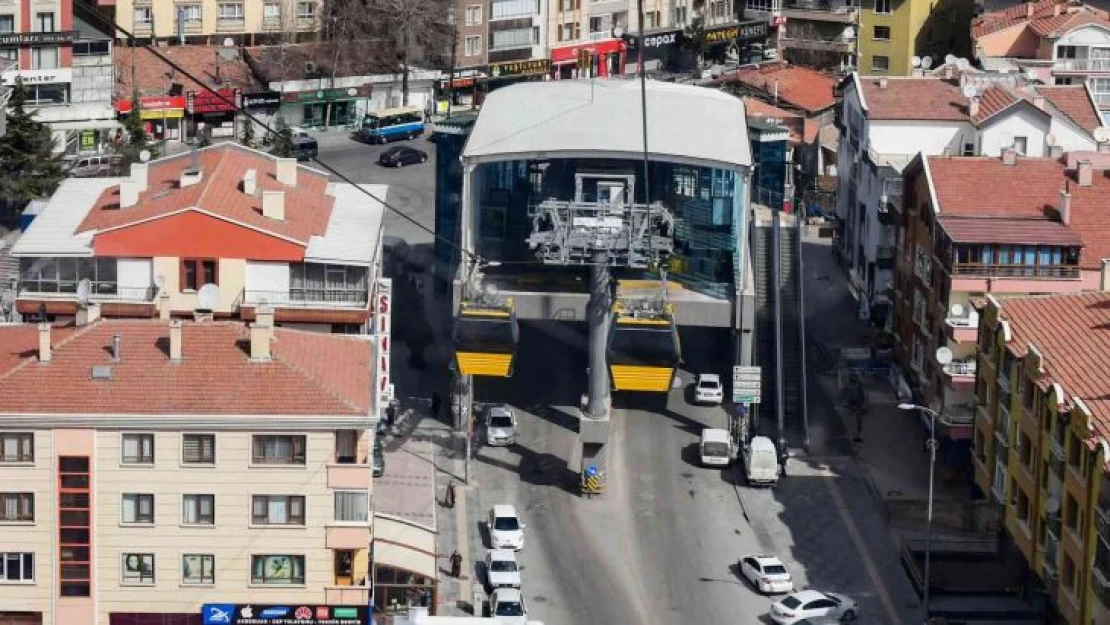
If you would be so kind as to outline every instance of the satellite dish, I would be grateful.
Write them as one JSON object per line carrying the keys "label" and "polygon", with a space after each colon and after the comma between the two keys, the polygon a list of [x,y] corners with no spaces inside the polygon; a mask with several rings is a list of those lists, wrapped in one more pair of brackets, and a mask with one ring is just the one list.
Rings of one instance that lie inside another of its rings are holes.
{"label": "satellite dish", "polygon": [[139,154],[139,158],[141,162],[148,162],[151,158],[151,151],[143,149]]}
{"label": "satellite dish", "polygon": [[212,311],[218,306],[220,297],[219,287],[215,284],[211,283],[206,283],[197,292],[198,305],[197,310],[208,312]]}
{"label": "satellite dish", "polygon": [[958,57],[952,54],[947,54],[945,57],[945,64],[950,65],[955,64],[956,62]]}
{"label": "satellite dish", "polygon": [[851,26],[847,26],[844,30],[842,34],[842,38],[847,41],[852,41],[855,37],[855,28]]}
{"label": "satellite dish", "polygon": [[619,39],[623,36],[624,32],[623,28],[618,25],[612,28],[612,34],[613,38]]}
{"label": "satellite dish", "polygon": [[228,37],[224,39],[222,43],[223,47],[225,47],[230,48],[235,47],[235,42],[233,38]]}
{"label": "satellite dish", "polygon": [[1093,136],[1097,142],[1102,143],[1110,141],[1110,129],[1104,126],[1100,126],[1093,131]]}
{"label": "satellite dish", "polygon": [[923,69],[929,69],[933,65],[933,61],[932,57],[926,56],[921,59],[921,65]]}
{"label": "satellite dish", "polygon": [[969,60],[965,58],[959,58],[956,62],[957,68],[962,71],[966,71],[972,68]]}
{"label": "satellite dish", "polygon": [[966,98],[971,99],[977,96],[977,90],[974,85],[969,84],[965,84],[961,91]]}
{"label": "satellite dish", "polygon": [[1045,143],[1050,147],[1055,147],[1058,143],[1058,139],[1056,135],[1052,133],[1048,133],[1045,138]]}
{"label": "satellite dish", "polygon": [[89,304],[92,288],[92,283],[88,278],[80,280],[78,284],[76,293],[78,302],[80,306],[84,307]]}
{"label": "satellite dish", "polygon": [[914,55],[911,60],[912,67],[918,68],[922,67],[922,61],[921,57]]}
{"label": "satellite dish", "polygon": [[1039,74],[1035,68],[1027,68],[1024,70],[1024,74],[1028,80],[1033,81],[1039,80]]}
{"label": "satellite dish", "polygon": [[959,304],[954,304],[951,308],[951,316],[956,317],[963,317],[965,311],[963,306]]}
{"label": "satellite dish", "polygon": [[1050,514],[1057,514],[1060,509],[1060,503],[1059,499],[1053,496],[1047,499],[1045,505],[1046,512]]}
{"label": "satellite dish", "polygon": [[942,346],[936,350],[936,361],[943,366],[952,362],[953,358],[953,352],[949,348]]}
{"label": "satellite dish", "polygon": [[164,288],[165,284],[165,275],[159,275],[154,278],[154,283],[157,289],[160,291]]}

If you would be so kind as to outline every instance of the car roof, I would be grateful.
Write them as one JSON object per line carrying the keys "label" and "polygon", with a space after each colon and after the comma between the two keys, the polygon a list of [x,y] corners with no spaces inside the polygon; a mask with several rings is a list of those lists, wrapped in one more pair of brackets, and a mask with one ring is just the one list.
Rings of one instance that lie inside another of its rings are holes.
{"label": "car roof", "polygon": [[522,601],[522,594],[519,589],[511,588],[500,588],[495,591],[500,599],[507,601],[514,601],[518,602]]}
{"label": "car roof", "polygon": [[505,504],[494,505],[492,510],[495,517],[516,517],[517,514],[514,506]]}
{"label": "car roof", "polygon": [[512,416],[512,410],[506,406],[502,405],[497,405],[491,407],[487,413],[491,416]]}
{"label": "car roof", "polygon": [[699,375],[699,381],[705,381],[720,382],[720,378],[719,374],[714,374],[704,373]]}
{"label": "car roof", "polygon": [[753,451],[775,451],[775,447],[773,442],[770,438],[762,436],[757,436],[752,438],[750,445],[750,449]]}
{"label": "car roof", "polygon": [[731,442],[729,432],[723,429],[705,428],[702,431],[700,436],[701,442]]}
{"label": "car roof", "polygon": [[802,603],[807,603],[815,600],[828,598],[825,593],[815,590],[810,589],[796,592],[791,595],[792,596]]}
{"label": "car roof", "polygon": [[515,561],[516,559],[515,551],[508,549],[491,549],[488,553],[489,560],[498,560]]}
{"label": "car roof", "polygon": [[761,564],[774,564],[783,565],[782,561],[777,557],[772,555],[757,555],[753,556],[750,556]]}

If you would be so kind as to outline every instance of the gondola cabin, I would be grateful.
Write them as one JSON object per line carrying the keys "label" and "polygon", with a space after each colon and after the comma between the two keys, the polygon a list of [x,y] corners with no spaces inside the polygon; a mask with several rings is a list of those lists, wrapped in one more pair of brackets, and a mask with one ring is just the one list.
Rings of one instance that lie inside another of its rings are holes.
{"label": "gondola cabin", "polygon": [[628,310],[619,304],[614,309],[609,335],[607,355],[613,389],[617,391],[670,392],[680,357],[680,348],[674,317],[669,307],[661,311]]}
{"label": "gondola cabin", "polygon": [[455,324],[453,341],[458,372],[463,375],[501,377],[511,377],[518,338],[518,325],[511,302],[502,306],[484,306],[463,302]]}

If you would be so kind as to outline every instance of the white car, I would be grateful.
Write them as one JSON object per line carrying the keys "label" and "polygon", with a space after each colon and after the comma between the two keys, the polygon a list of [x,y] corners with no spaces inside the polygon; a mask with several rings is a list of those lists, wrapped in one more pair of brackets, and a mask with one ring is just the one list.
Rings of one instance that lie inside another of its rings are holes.
{"label": "white car", "polygon": [[523,530],[526,526],[521,523],[514,506],[509,505],[496,505],[489,511],[488,522],[488,530],[492,549],[509,549],[515,551],[521,550],[524,545],[524,537]]}
{"label": "white car", "polygon": [[502,405],[490,407],[486,416],[486,424],[487,444],[491,446],[504,446],[511,445],[516,442],[517,422],[515,415],[509,407]]}
{"label": "white car", "polygon": [[527,612],[522,593],[519,589],[509,588],[501,588],[493,591],[489,604],[492,617],[524,617],[521,621],[527,618]]}
{"label": "white car", "polygon": [[723,400],[723,387],[720,380],[720,376],[716,374],[699,374],[695,387],[695,402],[701,404],[711,404],[715,405],[720,404]]}
{"label": "white car", "polygon": [[790,595],[772,605],[770,616],[773,621],[781,625],[791,625],[805,618],[822,617],[828,617],[838,619],[845,622],[855,620],[859,611],[856,602],[844,595],[813,590],[803,590]]}
{"label": "white car", "polygon": [[740,571],[761,593],[770,594],[789,593],[793,591],[793,585],[792,578],[782,562],[777,557],[765,555],[754,555],[743,557],[740,561]]}
{"label": "white car", "polygon": [[506,549],[493,549],[486,553],[486,568],[487,586],[490,591],[500,588],[521,588],[521,576],[514,551]]}

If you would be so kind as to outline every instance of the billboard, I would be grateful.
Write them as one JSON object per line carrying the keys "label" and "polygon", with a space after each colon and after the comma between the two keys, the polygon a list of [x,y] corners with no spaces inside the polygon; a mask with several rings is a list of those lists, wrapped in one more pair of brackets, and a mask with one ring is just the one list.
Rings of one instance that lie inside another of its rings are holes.
{"label": "billboard", "polygon": [[294,604],[280,605],[244,604],[203,604],[201,613],[203,625],[370,625],[369,606],[330,606]]}

